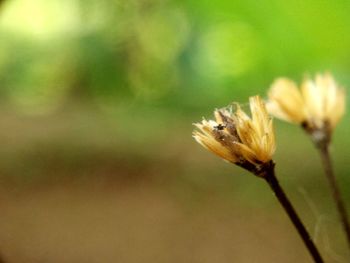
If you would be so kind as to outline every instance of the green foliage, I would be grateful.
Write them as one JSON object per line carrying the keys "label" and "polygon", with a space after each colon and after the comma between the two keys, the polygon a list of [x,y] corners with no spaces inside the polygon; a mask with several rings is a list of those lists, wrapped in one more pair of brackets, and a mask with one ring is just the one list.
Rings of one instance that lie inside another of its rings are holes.
{"label": "green foliage", "polygon": [[343,84],[348,84],[347,72],[349,67],[348,50],[350,42],[350,21],[348,17],[350,3],[343,1],[318,1],[314,0],[300,1],[221,1],[217,3],[210,1],[151,0],[137,1],[111,0],[97,1],[50,1],[36,0],[28,6],[23,0],[5,1],[0,14],[0,97],[24,112],[44,113],[60,107],[66,98],[73,96],[77,99],[85,98],[100,104],[119,105],[123,101],[134,101],[148,104],[157,103],[169,108],[191,110],[226,104],[233,100],[244,100],[249,94],[264,93],[275,76],[284,75],[299,79],[306,73],[313,74],[317,71],[331,70]]}

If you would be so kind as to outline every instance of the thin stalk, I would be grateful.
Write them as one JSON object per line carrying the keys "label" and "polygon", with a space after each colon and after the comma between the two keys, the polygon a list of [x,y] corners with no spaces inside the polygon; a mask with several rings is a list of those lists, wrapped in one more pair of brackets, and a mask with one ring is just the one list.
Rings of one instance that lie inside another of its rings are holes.
{"label": "thin stalk", "polygon": [[0,253],[0,263],[5,263],[5,261]]}
{"label": "thin stalk", "polygon": [[323,167],[331,189],[333,198],[337,208],[341,222],[342,222],[343,228],[347,238],[348,244],[349,250],[350,248],[350,229],[348,217],[346,209],[343,200],[341,196],[340,190],[336,181],[336,179],[334,173],[331,159],[329,151],[329,146],[328,142],[323,144],[318,147],[322,161]]}
{"label": "thin stalk", "polygon": [[302,222],[291,203],[281,187],[275,175],[273,166],[271,170],[270,168],[263,178],[265,179],[274,193],[280,203],[291,220],[303,241],[313,259],[315,263],[322,263],[324,262],[319,252],[310,236]]}

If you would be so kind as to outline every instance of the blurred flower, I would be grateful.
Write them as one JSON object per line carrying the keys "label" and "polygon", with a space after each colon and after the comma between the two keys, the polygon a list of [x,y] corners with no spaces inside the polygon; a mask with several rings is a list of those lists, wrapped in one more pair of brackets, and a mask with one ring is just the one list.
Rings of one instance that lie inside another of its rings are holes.
{"label": "blurred flower", "polygon": [[273,83],[271,88],[268,94],[269,98],[269,102],[267,104],[267,108],[269,112],[278,118],[287,121],[297,123],[301,123],[307,119],[307,117],[304,100],[301,93],[294,82],[288,79],[284,78],[279,78]]}
{"label": "blurred flower", "polygon": [[317,74],[314,80],[307,79],[302,83],[300,91],[294,82],[285,78],[279,78],[273,83],[268,93],[269,101],[267,104],[267,108],[270,113],[280,119],[295,123],[302,125],[305,130],[314,136],[316,141],[325,139],[329,140],[330,135],[341,118],[344,114],[345,110],[345,93],[344,89],[339,87],[330,73],[324,74]]}
{"label": "blurred flower", "polygon": [[[298,89],[295,83],[287,79],[282,78],[278,79],[273,83],[268,95],[270,100],[267,107],[271,114],[284,120],[300,124],[303,128],[310,136],[315,145],[318,149],[320,154],[325,173],[331,188],[333,197],[349,244],[350,244],[350,226],[347,213],[345,207],[334,173],[329,148],[332,136],[332,132],[339,121],[345,112],[345,90],[339,87],[331,75],[328,73],[324,74],[317,74],[315,80],[305,79],[301,86],[301,90]],[[318,256],[320,260],[315,259],[315,263],[323,260]]]}
{"label": "blurred flower", "polygon": [[235,113],[232,113],[232,109],[228,109],[214,110],[215,121],[211,120],[204,120],[200,123],[193,124],[200,130],[193,131],[193,136],[197,142],[207,149],[224,159],[248,170],[259,176],[263,176],[264,165],[271,163],[272,156],[275,150],[275,139],[272,120],[268,115],[264,102],[259,96],[250,97],[250,106],[252,117],[251,119],[238,105]]}

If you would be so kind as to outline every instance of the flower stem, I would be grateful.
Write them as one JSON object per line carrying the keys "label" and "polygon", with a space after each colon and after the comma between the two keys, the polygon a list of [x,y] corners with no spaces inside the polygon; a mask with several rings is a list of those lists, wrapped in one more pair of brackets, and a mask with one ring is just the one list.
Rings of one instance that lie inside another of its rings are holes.
{"label": "flower stem", "polygon": [[324,143],[318,147],[321,157],[324,170],[330,186],[332,192],[333,198],[336,204],[337,208],[343,227],[345,233],[347,238],[349,249],[350,247],[350,229],[348,217],[346,209],[343,201],[341,195],[334,173],[331,159],[329,151],[329,145],[328,143]]}
{"label": "flower stem", "polygon": [[291,203],[281,187],[276,177],[274,171],[273,167],[269,169],[263,178],[265,179],[271,188],[275,195],[287,214],[294,225],[303,241],[309,252],[312,257],[316,263],[322,263],[324,262],[319,252],[302,222]]}

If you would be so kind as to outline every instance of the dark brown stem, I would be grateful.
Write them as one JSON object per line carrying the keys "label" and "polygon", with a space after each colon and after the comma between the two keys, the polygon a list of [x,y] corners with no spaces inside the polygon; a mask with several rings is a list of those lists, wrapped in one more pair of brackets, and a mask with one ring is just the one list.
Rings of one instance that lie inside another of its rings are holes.
{"label": "dark brown stem", "polygon": [[350,250],[350,229],[348,217],[346,209],[343,201],[341,195],[333,170],[331,158],[329,152],[329,145],[328,143],[324,143],[318,147],[321,157],[324,170],[330,186],[332,192],[333,198],[336,204],[337,208],[343,227],[345,233],[347,238],[349,248]]}
{"label": "dark brown stem", "polygon": [[322,263],[324,262],[319,252],[310,236],[298,215],[292,205],[288,198],[281,187],[275,175],[273,165],[268,169],[264,177],[263,177],[267,182],[271,188],[280,203],[288,215],[298,232],[308,250],[310,254],[316,263]]}

